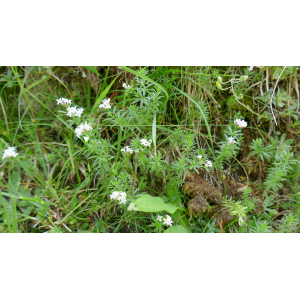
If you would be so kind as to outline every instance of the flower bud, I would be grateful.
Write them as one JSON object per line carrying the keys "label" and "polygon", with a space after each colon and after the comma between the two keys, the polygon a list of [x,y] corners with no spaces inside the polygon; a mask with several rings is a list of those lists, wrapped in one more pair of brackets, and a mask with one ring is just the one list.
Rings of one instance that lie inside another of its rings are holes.
{"label": "flower bud", "polygon": [[220,82],[217,81],[216,84],[217,88],[221,90],[222,90],[222,84],[221,86]]}
{"label": "flower bud", "polygon": [[248,76],[241,76],[241,81],[244,81],[248,79]]}
{"label": "flower bud", "polygon": [[222,77],[220,76],[219,75],[217,81],[220,83],[222,83]]}

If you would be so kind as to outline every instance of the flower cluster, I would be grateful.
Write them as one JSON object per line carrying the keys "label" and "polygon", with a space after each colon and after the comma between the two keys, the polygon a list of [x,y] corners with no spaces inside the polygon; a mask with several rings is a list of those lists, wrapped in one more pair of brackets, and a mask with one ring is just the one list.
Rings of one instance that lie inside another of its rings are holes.
{"label": "flower cluster", "polygon": [[78,108],[78,110],[76,106],[74,107],[70,107],[70,105],[67,109],[67,115],[70,117],[76,116],[81,117],[82,114],[84,110],[83,108]]}
{"label": "flower cluster", "polygon": [[235,141],[233,137],[229,137],[228,141],[228,145],[235,144],[236,143],[236,139]]}
{"label": "flower cluster", "polygon": [[134,153],[139,153],[139,149],[135,150],[131,149],[129,146],[125,146],[122,150],[121,148],[121,152],[127,153],[131,153],[136,152]]}
{"label": "flower cluster", "polygon": [[18,154],[15,149],[17,148],[15,147],[9,147],[8,149],[4,150],[3,158],[2,159],[13,157],[16,157]]}
{"label": "flower cluster", "polygon": [[55,101],[57,101],[57,105],[61,104],[67,106],[65,105],[70,105],[72,102],[72,100],[69,100],[65,98],[60,98]]}
{"label": "flower cluster", "polygon": [[111,108],[110,103],[110,98],[106,99],[105,98],[99,106],[99,108],[110,109]]}
{"label": "flower cluster", "polygon": [[209,160],[208,159],[205,165],[205,167],[212,167],[212,162]]}
{"label": "flower cluster", "polygon": [[147,141],[146,139],[141,139],[140,141],[142,145],[147,146],[145,147],[151,146],[152,140]]}
{"label": "flower cluster", "polygon": [[164,220],[164,224],[170,226],[172,226],[173,221],[172,220],[172,219],[168,214],[165,219],[162,220]]}
{"label": "flower cluster", "polygon": [[127,89],[131,89],[132,87],[131,86],[126,84],[127,83],[123,83],[122,86],[123,88]]}
{"label": "flower cluster", "polygon": [[234,124],[238,126],[239,128],[243,128],[247,127],[247,122],[245,122],[245,121],[240,119],[236,119],[234,122]]}
{"label": "flower cluster", "polygon": [[119,200],[121,204],[125,204],[126,200],[126,193],[124,192],[120,192],[116,191],[112,193],[113,194],[109,196],[111,197],[109,198]]}
{"label": "flower cluster", "polygon": [[91,127],[89,122],[89,125],[86,121],[85,124],[82,124],[78,126],[75,130],[75,133],[78,138],[80,138],[80,137],[83,133],[83,132],[92,130],[92,127]]}

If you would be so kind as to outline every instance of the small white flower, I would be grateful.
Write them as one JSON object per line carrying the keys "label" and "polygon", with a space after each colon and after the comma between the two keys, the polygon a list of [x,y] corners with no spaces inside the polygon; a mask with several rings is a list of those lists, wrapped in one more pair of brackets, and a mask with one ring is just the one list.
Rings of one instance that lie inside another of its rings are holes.
{"label": "small white flower", "polygon": [[249,72],[253,70],[254,66],[250,66],[248,70]]}
{"label": "small white flower", "polygon": [[18,154],[15,149],[17,148],[15,147],[10,147],[4,150],[3,158],[2,159],[13,157],[16,157]]}
{"label": "small white flower", "polygon": [[84,110],[83,108],[78,108],[77,110],[76,106],[74,107],[70,107],[70,105],[67,109],[67,115],[70,117],[76,116],[81,117],[82,114]]}
{"label": "small white flower", "polygon": [[131,86],[126,84],[127,83],[123,83],[122,85],[124,89],[125,88],[127,90],[133,88]]}
{"label": "small white flower", "polygon": [[136,149],[138,150],[134,150],[135,153],[139,153],[140,149]]}
{"label": "small white flower", "polygon": [[92,130],[92,126],[91,128],[90,123],[88,124],[86,121],[85,124],[81,124],[75,129],[75,133],[78,138],[80,138],[80,137],[83,133],[84,132]]}
{"label": "small white flower", "polygon": [[205,165],[205,167],[212,167],[212,162],[208,160],[207,161]]}
{"label": "small white flower", "polygon": [[170,226],[172,226],[173,221],[172,220],[172,219],[168,214],[164,220],[163,218],[164,222],[163,224]]}
{"label": "small white flower", "polygon": [[146,139],[141,139],[140,141],[142,145],[143,145],[147,147],[151,146],[152,140],[147,141]]}
{"label": "small white flower", "polygon": [[133,151],[129,146],[125,146],[122,150],[121,148],[121,152],[128,153],[133,153],[134,149]]}
{"label": "small white flower", "polygon": [[119,201],[120,201],[121,204],[125,204],[126,200],[126,194],[125,192],[121,192],[115,191],[115,193],[114,191],[110,197],[111,199],[115,199]]}
{"label": "small white flower", "polygon": [[110,103],[110,98],[106,99],[105,99],[101,102],[103,103],[99,105],[99,108],[110,109],[111,108]]}
{"label": "small white flower", "polygon": [[156,220],[161,221],[162,221],[162,219],[163,217],[159,215],[158,216]]}
{"label": "small white flower", "polygon": [[197,158],[201,160],[203,156],[202,155],[198,155]]}
{"label": "small white flower", "polygon": [[57,101],[57,105],[61,104],[64,105],[70,105],[72,102],[72,100],[69,100],[65,98],[60,98],[55,101]]}
{"label": "small white flower", "polygon": [[238,126],[239,128],[243,128],[247,127],[247,122],[245,122],[245,121],[240,119],[236,119],[234,122],[234,124]]}
{"label": "small white flower", "polygon": [[89,139],[90,138],[85,136],[84,139],[85,142],[88,142]]}
{"label": "small white flower", "polygon": [[233,137],[229,137],[228,141],[228,145],[235,144],[236,143],[236,139],[235,141]]}

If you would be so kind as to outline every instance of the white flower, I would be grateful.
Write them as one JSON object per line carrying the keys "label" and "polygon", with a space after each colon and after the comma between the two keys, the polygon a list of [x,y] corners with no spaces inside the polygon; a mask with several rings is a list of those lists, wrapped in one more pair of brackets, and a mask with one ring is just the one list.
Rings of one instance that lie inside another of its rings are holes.
{"label": "white flower", "polygon": [[197,158],[201,160],[203,156],[202,155],[198,155]]}
{"label": "white flower", "polygon": [[140,149],[136,149],[138,150],[134,150],[135,153],[139,153]]}
{"label": "white flower", "polygon": [[2,159],[13,157],[16,157],[18,154],[15,149],[17,148],[15,147],[10,147],[4,150],[3,158]]}
{"label": "white flower", "polygon": [[156,220],[161,221],[162,221],[162,219],[163,217],[159,215],[158,216]]}
{"label": "white flower", "polygon": [[129,146],[125,146],[122,150],[121,148],[121,152],[128,153],[133,153],[134,149],[133,151]]}
{"label": "white flower", "polygon": [[243,128],[247,127],[247,122],[245,122],[245,121],[240,119],[236,119],[234,122],[234,124],[241,128]]}
{"label": "white flower", "polygon": [[212,162],[208,160],[207,161],[205,165],[205,167],[212,167]]}
{"label": "white flower", "polygon": [[82,114],[84,110],[83,108],[78,108],[77,110],[76,106],[74,107],[70,107],[70,105],[67,109],[67,115],[70,117],[76,116],[81,117]]}
{"label": "white flower", "polygon": [[147,141],[146,139],[141,139],[140,141],[142,145],[147,146],[145,147],[151,146],[152,140]]}
{"label": "white flower", "polygon": [[172,219],[168,214],[164,220],[163,218],[164,222],[163,224],[170,226],[172,226],[173,221],[172,220]]}
{"label": "white flower", "polygon": [[235,141],[233,137],[229,137],[228,141],[228,145],[235,144],[236,143],[236,139]]}
{"label": "white flower", "polygon": [[88,142],[89,139],[90,138],[85,136],[84,138],[85,142]]}
{"label": "white flower", "polygon": [[83,133],[83,132],[92,130],[92,126],[91,128],[90,123],[88,125],[87,122],[84,123],[86,124],[81,124],[75,129],[75,133],[78,138],[80,138],[80,137]]}
{"label": "white flower", "polygon": [[110,98],[106,99],[105,99],[101,102],[103,103],[99,105],[99,108],[110,109],[111,108],[110,103]]}
{"label": "white flower", "polygon": [[125,204],[126,200],[126,194],[125,192],[121,192],[115,191],[115,193],[114,191],[110,197],[111,199],[115,199],[120,201],[121,204]]}
{"label": "white flower", "polygon": [[69,100],[65,98],[60,98],[55,101],[57,101],[57,105],[61,104],[64,105],[70,105],[72,101],[73,100]]}
{"label": "white flower", "polygon": [[122,84],[123,88],[127,89],[131,89],[132,87],[131,86],[126,84],[127,83],[124,83]]}
{"label": "white flower", "polygon": [[253,70],[254,66],[250,66],[248,70],[249,72]]}

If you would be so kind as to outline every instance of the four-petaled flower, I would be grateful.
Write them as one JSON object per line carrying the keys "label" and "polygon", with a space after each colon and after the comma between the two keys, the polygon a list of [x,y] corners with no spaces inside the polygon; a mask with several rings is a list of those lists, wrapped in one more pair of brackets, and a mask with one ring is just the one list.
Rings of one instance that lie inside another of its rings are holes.
{"label": "four-petaled flower", "polygon": [[84,138],[85,142],[88,142],[89,139],[90,138],[85,136]]}
{"label": "four-petaled flower", "polygon": [[158,215],[157,219],[155,220],[162,221],[163,216]]}

